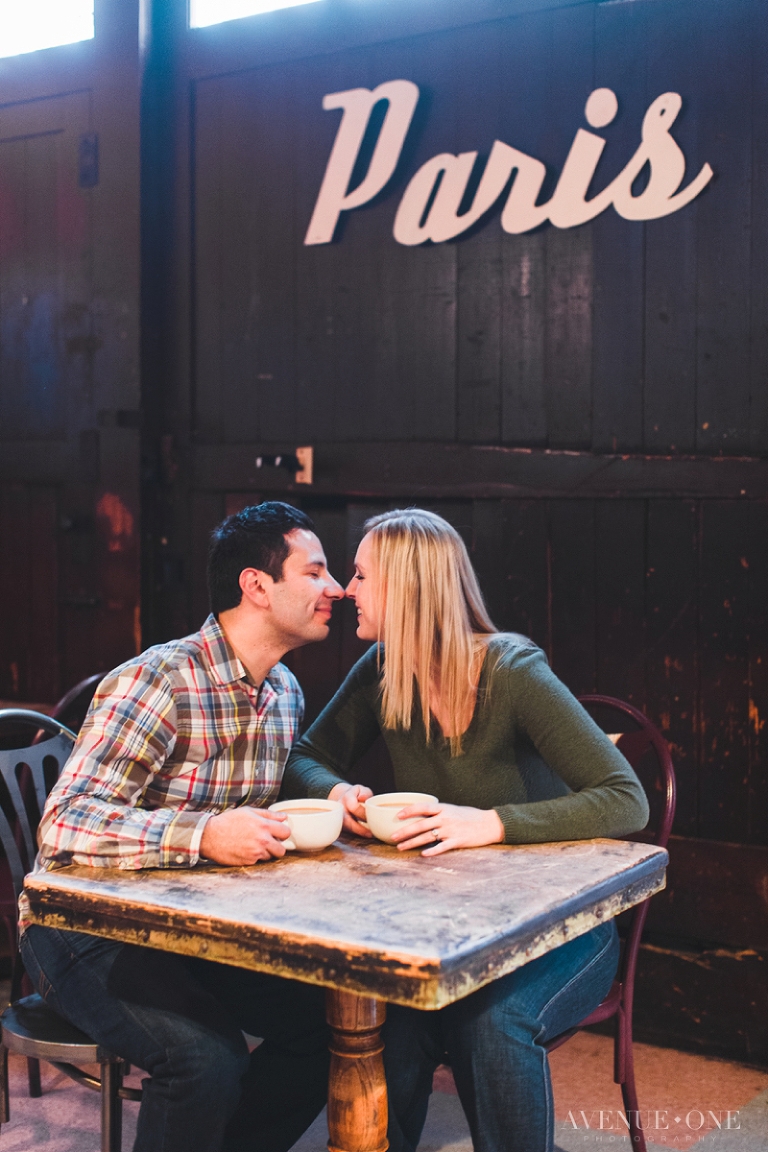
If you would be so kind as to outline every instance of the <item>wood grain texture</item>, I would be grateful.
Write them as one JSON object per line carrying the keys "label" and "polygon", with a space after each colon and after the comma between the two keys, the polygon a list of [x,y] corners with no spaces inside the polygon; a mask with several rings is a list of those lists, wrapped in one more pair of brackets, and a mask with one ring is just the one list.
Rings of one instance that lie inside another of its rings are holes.
{"label": "wood grain texture", "polygon": [[381,1001],[336,989],[329,989],[327,995],[327,1018],[332,1031],[328,1108],[329,1152],[385,1152],[388,1147],[387,1132],[388,1112],[381,1029],[385,1019],[385,1006]]}
{"label": "wood grain texture", "polygon": [[[619,444],[630,451],[643,448],[644,325],[643,306],[645,291],[645,225],[627,222],[611,210],[598,217],[592,225],[594,284],[592,379],[592,448],[599,451],[616,451]],[[615,123],[597,132],[607,143],[591,185],[593,194],[599,192],[615,178],[632,155],[640,126],[640,109],[647,108],[646,89],[647,47],[645,40],[645,5],[599,5],[594,7],[594,88],[609,87],[619,98],[619,112]]]}
{"label": "wood grain texture", "polygon": [[[645,224],[646,239],[645,250],[644,348],[645,362],[644,401],[644,444],[648,452],[681,453],[695,450],[696,442],[697,206],[695,202],[672,216]],[[675,126],[675,138],[680,142],[686,157],[687,170],[694,174],[709,155],[702,157],[699,129],[706,134],[698,88],[700,28],[693,3],[676,6],[668,4],[645,6],[646,44],[653,45],[646,62],[649,99],[669,90],[686,94],[685,107]]]}
{"label": "wood grain texture", "polygon": [[[357,497],[384,501],[405,499],[411,502],[429,498],[562,497],[573,499],[645,497],[763,499],[768,498],[768,459],[753,457],[710,457],[615,454],[416,441],[376,442],[360,440],[354,443],[316,441],[314,494]],[[306,489],[292,483],[290,477],[256,469],[254,459],[257,452],[285,451],[285,441],[254,445],[198,446],[193,455],[196,486],[205,490],[259,489],[271,498],[307,496]]]}
{"label": "wood grain texture", "polygon": [[768,655],[765,650],[765,642],[768,635],[768,505],[760,503],[751,506],[748,515],[748,530],[749,550],[747,558],[748,570],[748,643],[749,677],[748,724],[750,750],[749,755],[749,819],[748,842],[752,844],[768,844],[768,719]]}
{"label": "wood grain texture", "polygon": [[200,868],[193,871],[124,872],[77,867],[29,876],[27,886],[35,921],[257,969],[421,1008],[442,1007],[604,921],[664,886],[665,851],[624,841],[598,840],[541,845],[480,848],[429,860],[385,846],[341,841],[317,855],[290,854],[282,860],[244,869]]}
{"label": "wood grain texture", "polygon": [[645,638],[646,616],[645,601],[646,503],[641,501],[598,501],[595,507],[597,690],[626,700],[642,710],[645,706]]}
{"label": "wood grain texture", "polygon": [[698,736],[699,682],[698,676],[699,512],[697,505],[689,501],[650,501],[648,508],[646,560],[646,638],[645,659],[647,694],[647,711],[670,744],[678,786],[675,828],[682,835],[695,835],[697,831],[699,742]]}
{"label": "wood grain texture", "polygon": [[595,691],[597,671],[596,618],[598,607],[596,595],[595,501],[584,501],[572,506],[564,501],[551,501],[549,508],[549,540],[551,573],[550,582],[552,603],[551,656],[553,670],[576,695]]}
{"label": "wood grain texture", "polygon": [[[711,165],[721,174],[719,196],[713,195],[711,186],[696,204],[697,248],[697,450],[704,452],[740,453],[747,450],[750,397],[749,353],[750,311],[745,305],[744,291],[750,282],[750,238],[752,138],[751,93],[750,44],[752,19],[761,11],[765,21],[764,5],[733,7],[726,22],[721,20],[718,5],[695,6],[700,31],[698,69],[710,74],[728,74],[729,84],[701,93],[700,147],[692,151],[692,168],[706,145]],[[727,197],[728,211],[723,214],[718,205]]]}
{"label": "wood grain texture", "polygon": [[703,504],[701,511],[700,628],[701,643],[699,728],[701,743],[701,758],[699,774],[699,836],[737,841],[749,822],[749,604],[749,527],[747,506],[735,508],[724,502],[711,501]]}

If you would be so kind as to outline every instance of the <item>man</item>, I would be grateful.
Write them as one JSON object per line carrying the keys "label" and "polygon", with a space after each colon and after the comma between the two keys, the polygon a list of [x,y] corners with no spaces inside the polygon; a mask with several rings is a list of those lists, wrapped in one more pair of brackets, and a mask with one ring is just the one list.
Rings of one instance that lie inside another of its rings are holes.
{"label": "man", "polygon": [[[195,866],[202,858],[226,865],[249,865],[285,855],[286,818],[263,810],[278,796],[284,764],[301,722],[304,701],[297,681],[279,661],[287,651],[327,637],[333,602],[344,594],[328,571],[324,552],[307,515],[281,502],[267,502],[227,518],[213,534],[209,559],[211,614],[197,634],[152,648],[114,670],[100,685],[71,757],[49,798],[40,827],[38,868],[49,869],[70,863],[128,868]],[[29,975],[50,1005],[106,1047],[147,1072],[134,1152],[281,1152],[291,1146],[323,1107],[327,1090],[327,1046],[322,989],[214,963],[29,924],[22,905],[22,956]],[[249,1058],[242,1031],[265,1039]]]}

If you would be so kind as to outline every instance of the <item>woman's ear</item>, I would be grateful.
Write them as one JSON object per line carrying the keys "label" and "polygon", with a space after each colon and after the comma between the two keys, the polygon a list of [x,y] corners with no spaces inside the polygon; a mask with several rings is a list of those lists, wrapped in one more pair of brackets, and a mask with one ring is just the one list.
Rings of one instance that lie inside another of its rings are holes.
{"label": "woman's ear", "polygon": [[270,593],[273,582],[271,577],[261,570],[253,568],[246,568],[241,571],[239,578],[239,583],[244,600],[259,608],[268,608],[270,604]]}

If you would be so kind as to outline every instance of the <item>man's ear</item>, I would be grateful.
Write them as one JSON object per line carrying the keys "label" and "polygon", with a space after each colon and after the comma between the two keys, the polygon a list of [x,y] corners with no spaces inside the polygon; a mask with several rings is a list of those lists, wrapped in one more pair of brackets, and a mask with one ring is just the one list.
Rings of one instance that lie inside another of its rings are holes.
{"label": "man's ear", "polygon": [[243,596],[243,600],[247,601],[257,607],[267,609],[270,605],[270,598],[271,588],[274,582],[270,576],[261,570],[253,568],[246,568],[241,571],[239,578],[239,583]]}

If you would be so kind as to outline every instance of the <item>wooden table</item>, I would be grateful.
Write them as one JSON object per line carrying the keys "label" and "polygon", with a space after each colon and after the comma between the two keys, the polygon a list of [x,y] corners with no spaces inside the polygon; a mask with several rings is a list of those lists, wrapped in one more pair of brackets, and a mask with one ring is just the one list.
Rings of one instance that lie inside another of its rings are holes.
{"label": "wooden table", "polygon": [[203,865],[193,870],[121,871],[74,867],[27,877],[26,886],[34,922],[229,963],[328,987],[328,1018],[333,1032],[328,1114],[331,1152],[385,1152],[387,1109],[380,1034],[387,1001],[427,1009],[439,1009],[612,917],[664,887],[667,852],[651,846],[624,841],[596,840],[525,846],[497,846],[450,853],[429,859],[379,844],[342,841],[316,855],[290,853],[284,859],[243,869]]}

